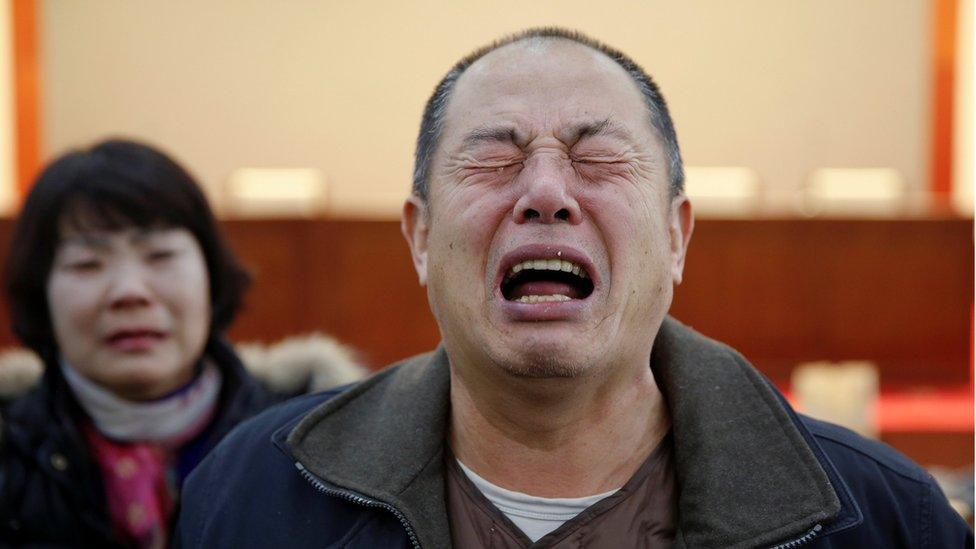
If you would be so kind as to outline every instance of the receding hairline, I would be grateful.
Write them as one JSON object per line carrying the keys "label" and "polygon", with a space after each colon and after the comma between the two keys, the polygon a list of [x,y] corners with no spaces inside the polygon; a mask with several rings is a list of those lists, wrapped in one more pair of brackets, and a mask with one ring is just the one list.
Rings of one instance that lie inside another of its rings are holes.
{"label": "receding hairline", "polygon": [[458,80],[458,84],[465,74],[477,69],[478,65],[492,58],[517,49],[527,50],[531,52],[546,53],[552,46],[566,46],[572,49],[578,49],[589,52],[594,59],[601,59],[623,71],[623,75],[627,76],[626,71],[616,63],[612,57],[600,49],[598,44],[592,44],[587,40],[581,41],[568,36],[558,35],[528,35],[524,36],[516,35],[509,40],[503,39],[489,46],[478,50],[464,59],[470,59]]}
{"label": "receding hairline", "polygon": [[[470,85],[470,79],[490,75],[491,71],[505,68],[497,65],[498,56],[519,55],[515,50],[528,50],[539,55],[548,55],[553,44],[574,51],[584,51],[609,74],[614,74],[626,82],[633,94],[633,98],[649,116],[648,108],[637,84],[629,73],[609,55],[595,47],[564,36],[526,36],[487,51],[468,65],[456,80],[445,107],[439,142],[432,154],[431,163],[440,155],[445,154],[443,138],[453,114],[452,111],[459,95],[463,95]],[[520,133],[517,127],[509,123],[494,124],[489,122],[474,128],[462,136],[460,146],[464,149],[478,142],[491,141],[503,141],[516,142]],[[611,117],[597,116],[575,124],[580,135],[611,135],[633,144],[635,136]],[[653,137],[664,151],[664,139],[647,117],[646,124]]]}
{"label": "receding hairline", "polygon": [[548,49],[555,45],[563,46],[570,50],[585,51],[597,63],[605,69],[620,76],[630,84],[638,101],[645,103],[638,85],[630,73],[607,52],[600,49],[601,45],[590,41],[583,36],[578,40],[564,35],[548,35],[542,36],[530,35],[524,36],[517,35],[509,41],[504,39],[476,51],[458,62],[456,67],[463,67],[452,88],[446,107],[446,114],[465,81],[493,68],[490,64],[500,55],[515,55],[515,50],[526,50],[541,54],[548,54]]}
{"label": "receding hairline", "polygon": [[471,52],[454,64],[453,69],[461,69],[463,75],[480,61],[493,54],[516,46],[535,48],[546,47],[554,43],[574,45],[596,53],[615,64],[614,54],[621,53],[609,46],[578,32],[555,28],[536,28],[505,36],[475,50]]}

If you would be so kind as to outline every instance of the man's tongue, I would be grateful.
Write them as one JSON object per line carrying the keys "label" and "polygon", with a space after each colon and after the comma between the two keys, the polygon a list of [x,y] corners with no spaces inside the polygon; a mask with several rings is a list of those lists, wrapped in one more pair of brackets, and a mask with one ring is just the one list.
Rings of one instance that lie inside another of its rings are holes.
{"label": "man's tongue", "polygon": [[563,282],[553,281],[530,281],[517,284],[513,287],[511,295],[509,299],[513,301],[525,296],[534,295],[564,295],[574,299],[579,299],[579,292],[571,285]]}

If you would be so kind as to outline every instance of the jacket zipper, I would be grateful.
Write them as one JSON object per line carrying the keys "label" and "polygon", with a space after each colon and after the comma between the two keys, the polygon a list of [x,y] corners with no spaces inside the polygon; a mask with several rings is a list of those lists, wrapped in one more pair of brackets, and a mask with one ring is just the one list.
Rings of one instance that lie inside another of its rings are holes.
{"label": "jacket zipper", "polygon": [[793,549],[811,542],[820,532],[822,528],[821,524],[816,524],[811,530],[801,537],[785,543],[774,546],[772,549]]}
{"label": "jacket zipper", "polygon": [[396,508],[386,503],[369,498],[353,492],[335,489],[330,487],[321,479],[309,471],[300,463],[296,462],[295,464],[303,478],[311,484],[320,492],[346,500],[358,505],[369,507],[376,507],[384,509],[390,512],[399,520],[406,531],[412,546],[416,549],[422,549],[415,532],[404,515]]}

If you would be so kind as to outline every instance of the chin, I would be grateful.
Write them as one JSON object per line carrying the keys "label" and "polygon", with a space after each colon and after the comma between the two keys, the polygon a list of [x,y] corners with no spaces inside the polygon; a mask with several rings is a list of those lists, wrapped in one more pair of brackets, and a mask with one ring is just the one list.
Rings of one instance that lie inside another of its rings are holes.
{"label": "chin", "polygon": [[137,400],[151,399],[159,397],[178,388],[188,380],[184,378],[186,373],[169,365],[148,361],[140,363],[130,364],[112,380],[112,384],[117,391],[124,393]]}
{"label": "chin", "polygon": [[585,353],[575,352],[564,345],[554,344],[546,344],[535,342],[518,346],[493,361],[508,374],[516,377],[536,379],[563,378],[577,378],[586,373],[590,368],[592,361],[585,359]]}

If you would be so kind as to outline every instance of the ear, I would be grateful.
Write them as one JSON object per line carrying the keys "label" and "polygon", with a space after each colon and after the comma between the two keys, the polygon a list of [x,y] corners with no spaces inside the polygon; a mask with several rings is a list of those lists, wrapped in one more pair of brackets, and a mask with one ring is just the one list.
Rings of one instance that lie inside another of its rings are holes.
{"label": "ear", "polygon": [[670,245],[672,258],[671,267],[672,278],[675,285],[679,285],[682,281],[684,264],[687,251],[694,228],[694,217],[691,204],[686,195],[682,194],[672,198],[670,213]]}
{"label": "ear", "polygon": [[401,222],[401,229],[410,249],[414,265],[421,285],[425,287],[427,280],[428,219],[426,202],[412,193],[405,201],[403,208]]}

